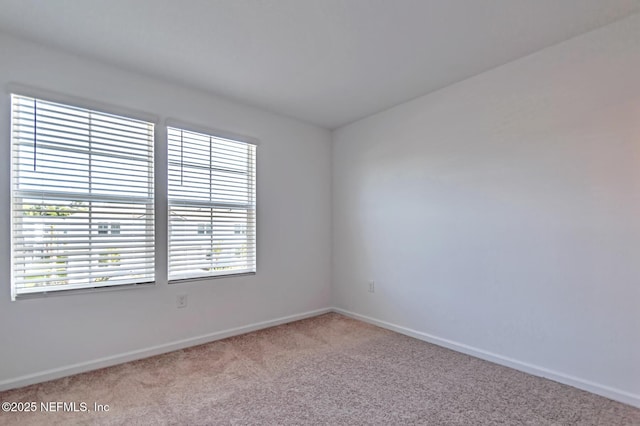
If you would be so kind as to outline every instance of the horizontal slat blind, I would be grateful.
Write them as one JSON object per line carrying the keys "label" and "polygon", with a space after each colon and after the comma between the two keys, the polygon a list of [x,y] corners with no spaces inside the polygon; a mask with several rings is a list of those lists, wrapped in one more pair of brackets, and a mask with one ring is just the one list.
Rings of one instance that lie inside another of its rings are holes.
{"label": "horizontal slat blind", "polygon": [[174,280],[255,272],[256,262],[255,145],[172,127],[168,127],[168,149],[169,245],[169,279]]}
{"label": "horizontal slat blind", "polygon": [[120,285],[154,281],[153,123],[12,94],[12,213],[13,289],[15,295],[62,290]]}

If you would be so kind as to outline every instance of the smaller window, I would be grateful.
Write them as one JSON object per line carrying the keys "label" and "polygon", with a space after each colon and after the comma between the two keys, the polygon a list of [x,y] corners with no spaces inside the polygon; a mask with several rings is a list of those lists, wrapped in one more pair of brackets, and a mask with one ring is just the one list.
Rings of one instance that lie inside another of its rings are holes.
{"label": "smaller window", "polygon": [[111,234],[112,235],[120,235],[120,224],[118,223],[101,223],[99,224],[98,225],[98,234],[103,235]]}
{"label": "smaller window", "polygon": [[208,223],[200,223],[202,224],[198,224],[198,235],[212,235],[213,231],[212,228],[212,224]]}
{"label": "smaller window", "polygon": [[105,235],[109,233],[109,225],[105,223],[100,223],[102,224],[98,224],[98,234],[103,235]]}
{"label": "smaller window", "polygon": [[255,192],[256,148],[253,144],[209,134],[200,133],[178,128],[168,127],[168,193],[169,215],[169,280],[176,280],[256,272],[256,196]]}

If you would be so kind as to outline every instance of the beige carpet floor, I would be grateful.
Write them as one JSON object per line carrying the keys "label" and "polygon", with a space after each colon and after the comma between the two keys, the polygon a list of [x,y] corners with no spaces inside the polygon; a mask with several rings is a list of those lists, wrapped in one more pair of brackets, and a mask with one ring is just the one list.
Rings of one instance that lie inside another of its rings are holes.
{"label": "beige carpet floor", "polygon": [[[87,412],[43,412],[27,413],[0,413],[0,424],[35,425],[73,424],[278,425],[357,425],[366,424],[389,425],[419,424],[430,425],[640,425],[640,410],[570,387],[461,354],[336,314],[321,316],[105,369],[1,393],[0,401],[45,402],[76,402],[76,409],[82,410],[81,402],[87,403]],[[94,402],[109,406],[109,412],[93,412]]]}

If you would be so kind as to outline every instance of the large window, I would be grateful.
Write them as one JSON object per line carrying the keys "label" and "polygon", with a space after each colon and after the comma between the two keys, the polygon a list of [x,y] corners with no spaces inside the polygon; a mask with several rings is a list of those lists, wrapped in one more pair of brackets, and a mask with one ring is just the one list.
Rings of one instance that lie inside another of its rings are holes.
{"label": "large window", "polygon": [[255,272],[256,256],[255,145],[248,143],[172,127],[168,127],[168,138],[169,264],[169,280],[175,280]]}
{"label": "large window", "polygon": [[154,281],[154,213],[153,156],[154,127],[152,123],[18,95],[12,95],[12,243],[13,297],[31,293],[143,283]]}

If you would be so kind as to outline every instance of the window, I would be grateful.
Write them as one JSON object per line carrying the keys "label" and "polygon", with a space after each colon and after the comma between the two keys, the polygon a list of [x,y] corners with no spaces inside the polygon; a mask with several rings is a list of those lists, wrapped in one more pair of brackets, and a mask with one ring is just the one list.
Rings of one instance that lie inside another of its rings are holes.
{"label": "window", "polygon": [[110,225],[110,229],[111,235],[120,235],[120,224],[118,223],[113,223]]}
{"label": "window", "polygon": [[255,175],[256,153],[255,145],[243,142],[177,128],[168,127],[168,190],[169,212],[169,279],[175,280],[256,272],[256,226]]}
{"label": "window", "polygon": [[154,281],[154,221],[153,154],[154,127],[152,123],[18,95],[12,95],[12,240],[13,296],[53,291],[143,283]]}
{"label": "window", "polygon": [[105,223],[99,223],[98,226],[98,233],[102,235],[106,235],[108,234],[115,235],[119,235],[120,233],[120,224],[118,223],[111,223],[113,224]]}
{"label": "window", "polygon": [[211,223],[205,223],[203,224],[199,224],[198,227],[198,235],[212,235],[213,231]]}

